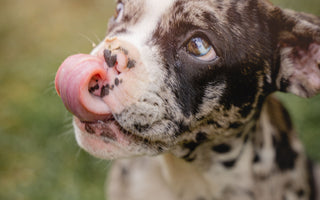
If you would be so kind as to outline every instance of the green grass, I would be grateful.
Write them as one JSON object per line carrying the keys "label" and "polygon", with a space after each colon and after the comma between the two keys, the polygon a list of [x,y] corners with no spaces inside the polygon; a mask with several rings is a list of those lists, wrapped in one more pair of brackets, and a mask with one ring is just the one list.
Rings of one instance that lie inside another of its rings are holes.
{"label": "green grass", "polygon": [[[104,36],[107,26],[108,18],[113,14],[114,6],[113,0],[57,0],[53,1],[33,0],[24,1],[18,0],[2,0],[0,10],[0,82],[1,86],[0,93],[0,200],[7,200],[53,200],[66,199],[71,200],[104,199],[104,181],[110,163],[93,158],[78,147],[75,141],[71,125],[71,116],[64,108],[60,100],[55,93],[53,81],[57,68],[67,56],[75,53],[88,52],[92,49],[92,40],[96,43]],[[312,158],[320,160],[320,147],[319,136],[320,126],[318,122],[320,118],[320,97],[306,100],[289,95],[280,95],[289,108],[295,122],[308,151]],[[315,13],[320,15],[320,8],[318,0],[296,1],[288,0],[274,1],[279,5]]]}

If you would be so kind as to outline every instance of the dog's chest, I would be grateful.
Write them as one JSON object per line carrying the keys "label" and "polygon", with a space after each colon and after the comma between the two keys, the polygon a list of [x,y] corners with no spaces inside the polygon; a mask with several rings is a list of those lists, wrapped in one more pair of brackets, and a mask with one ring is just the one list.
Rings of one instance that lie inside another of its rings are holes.
{"label": "dog's chest", "polygon": [[[213,142],[200,144],[188,155],[195,159],[179,158],[171,154],[167,154],[151,158],[138,158],[127,160],[117,161],[113,167],[109,190],[111,199],[134,199],[141,200],[145,199],[200,200],[212,199],[217,200],[233,199],[242,200],[257,199],[261,200],[304,199],[309,199],[310,193],[310,178],[308,179],[306,159],[303,153],[303,149],[290,127],[275,124],[275,120],[279,123],[286,124],[283,112],[278,114],[280,104],[272,99],[264,105],[259,119],[255,126],[247,133],[232,141],[218,145]],[[181,149],[181,155],[186,154],[185,150]],[[270,109],[278,109],[278,111],[270,111]],[[176,156],[180,152],[174,152]]]}

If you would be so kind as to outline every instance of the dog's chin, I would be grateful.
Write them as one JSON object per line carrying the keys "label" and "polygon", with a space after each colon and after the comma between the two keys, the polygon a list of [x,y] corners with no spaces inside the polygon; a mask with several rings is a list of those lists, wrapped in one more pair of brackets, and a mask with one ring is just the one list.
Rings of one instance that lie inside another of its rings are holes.
{"label": "dog's chin", "polygon": [[160,151],[153,149],[150,141],[146,142],[146,140],[122,128],[118,122],[112,117],[108,119],[103,121],[89,122],[84,122],[80,120],[76,117],[74,117],[73,124],[75,131],[76,139],[79,146],[89,153],[96,157],[103,159],[111,159],[126,158],[135,156],[148,155],[157,155]]}

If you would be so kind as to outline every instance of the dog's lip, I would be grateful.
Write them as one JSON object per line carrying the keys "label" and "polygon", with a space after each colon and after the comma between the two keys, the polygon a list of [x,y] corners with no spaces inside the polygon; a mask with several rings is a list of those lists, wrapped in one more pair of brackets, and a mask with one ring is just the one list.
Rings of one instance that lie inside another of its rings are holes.
{"label": "dog's lip", "polygon": [[83,133],[90,135],[96,136],[96,137],[104,139],[105,141],[112,142],[122,143],[126,140],[125,137],[132,134],[121,127],[121,126],[115,119],[112,115],[109,115],[105,120],[91,121],[81,121],[79,118],[75,117],[75,121],[77,126],[81,129]]}

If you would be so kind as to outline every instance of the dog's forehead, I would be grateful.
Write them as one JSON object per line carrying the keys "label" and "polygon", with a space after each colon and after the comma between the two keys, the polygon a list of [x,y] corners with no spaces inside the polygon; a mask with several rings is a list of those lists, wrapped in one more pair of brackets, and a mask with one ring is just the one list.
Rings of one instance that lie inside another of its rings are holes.
{"label": "dog's forehead", "polygon": [[[254,0],[231,1],[227,0],[223,1],[219,0],[161,0],[163,1],[155,0],[123,0],[121,1],[125,6],[124,17],[120,25],[115,25],[115,31],[112,27],[111,31],[117,36],[121,35],[125,40],[131,41],[135,44],[140,46],[146,44],[152,37],[155,31],[161,30],[162,33],[167,33],[176,25],[186,21],[204,29],[208,29],[213,26],[218,25],[215,23],[224,24],[234,24],[234,21],[240,20],[238,16],[242,13],[249,13],[262,2]],[[172,37],[176,37],[173,34]]]}
{"label": "dog's forehead", "polygon": [[154,31],[157,27],[158,23],[161,19],[164,13],[168,12],[176,0],[125,0],[120,2],[124,3],[124,14],[122,22],[113,29],[111,31],[120,38],[131,42],[137,46],[142,46],[148,41],[146,41]]}
{"label": "dog's forehead", "polygon": [[220,7],[227,7],[229,1],[201,0],[161,0],[163,1],[155,0],[123,0],[120,2],[124,3],[124,16],[122,22],[114,27],[117,30],[111,29],[114,34],[139,46],[146,44],[151,38],[155,31],[161,29],[164,33],[170,31],[173,26],[183,21],[187,21],[201,27],[205,28],[208,24],[207,19],[205,23],[201,18],[205,12],[218,17],[224,16],[218,12],[221,12]]}

